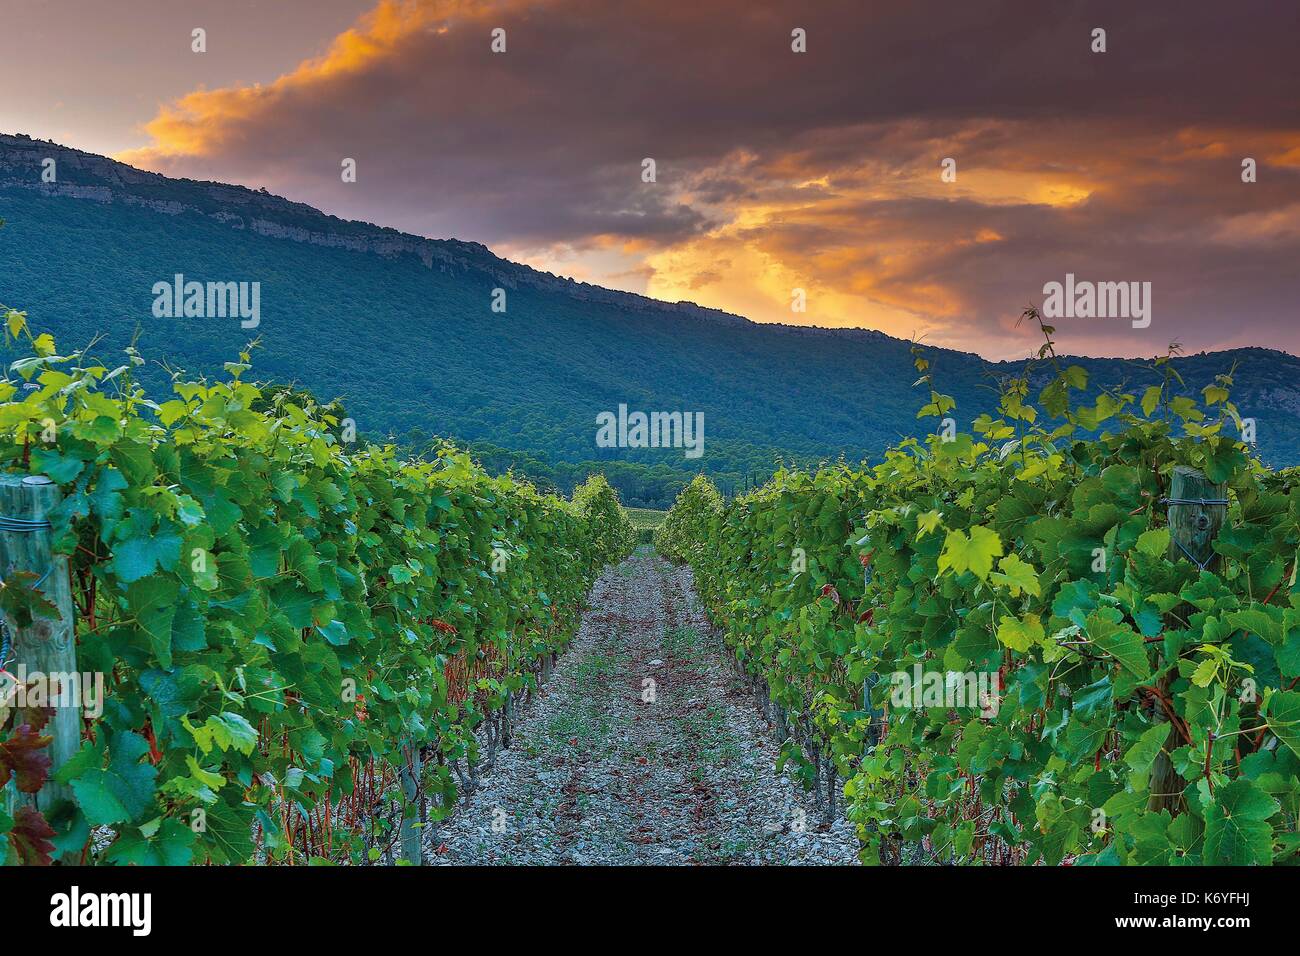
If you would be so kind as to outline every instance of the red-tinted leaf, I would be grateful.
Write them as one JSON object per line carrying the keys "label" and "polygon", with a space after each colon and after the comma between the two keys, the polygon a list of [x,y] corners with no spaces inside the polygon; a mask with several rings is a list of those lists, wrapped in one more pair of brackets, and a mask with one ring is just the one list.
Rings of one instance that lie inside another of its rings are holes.
{"label": "red-tinted leaf", "polygon": [[39,707],[26,706],[20,709],[21,721],[16,720],[15,724],[20,722],[29,726],[34,733],[38,733],[45,728],[54,715],[54,710],[53,706]]}
{"label": "red-tinted leaf", "polygon": [[41,736],[28,724],[23,724],[14,730],[7,740],[0,742],[0,786],[6,785],[11,777],[15,776],[18,790],[27,793],[36,793],[44,783],[52,763],[45,751],[53,737]]}
{"label": "red-tinted leaf", "polygon": [[8,835],[20,862],[24,865],[33,865],[46,866],[51,865],[54,846],[49,840],[56,835],[40,812],[28,805],[18,809],[14,816],[14,825]]}

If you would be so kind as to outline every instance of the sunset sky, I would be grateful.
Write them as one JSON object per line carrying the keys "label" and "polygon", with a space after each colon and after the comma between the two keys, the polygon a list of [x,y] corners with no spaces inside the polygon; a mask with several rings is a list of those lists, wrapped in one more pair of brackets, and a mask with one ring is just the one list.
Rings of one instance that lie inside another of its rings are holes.
{"label": "sunset sky", "polygon": [[[1152,355],[1176,339],[1190,351],[1258,344],[1300,353],[1300,10],[1294,2],[872,2],[868,0],[503,0],[499,3],[392,0],[124,0],[0,1],[6,77],[0,88],[0,132],[28,133],[167,174],[259,186],[336,214],[423,235],[481,241],[503,256],[588,282],[725,309],[761,321],[866,327],[1005,359],[1024,355],[1031,344],[1014,321],[1051,280],[1150,281],[1154,321],[1142,330],[1123,320],[1075,319],[1058,322],[1065,350],[1098,355]],[[357,159],[358,182],[340,182],[341,158]],[[807,290],[807,312],[791,312],[792,289]],[[191,52],[191,30],[206,30],[207,53]],[[1242,183],[1244,157],[1258,162],[1258,182]],[[643,158],[656,159],[657,183],[642,183]],[[792,29],[806,30],[807,53],[791,51]],[[493,28],[506,29],[506,53],[490,50]],[[1091,51],[1093,28],[1106,29],[1106,53]],[[943,158],[956,159],[956,182],[941,180]]]}

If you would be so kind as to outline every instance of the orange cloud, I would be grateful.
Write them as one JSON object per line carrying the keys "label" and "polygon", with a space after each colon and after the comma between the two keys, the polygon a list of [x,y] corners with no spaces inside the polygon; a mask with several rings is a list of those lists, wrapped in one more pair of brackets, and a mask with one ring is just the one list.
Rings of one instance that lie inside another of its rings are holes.
{"label": "orange cloud", "polygon": [[[1003,357],[1018,348],[1005,332],[1048,280],[1075,275],[1153,281],[1164,320],[1190,344],[1212,348],[1236,332],[1220,317],[1254,300],[1280,325],[1292,319],[1281,303],[1295,300],[1294,256],[1300,249],[1294,200],[1300,145],[1292,106],[1267,65],[1281,62],[1284,39],[1244,13],[1215,65],[1201,62],[1186,37],[1220,37],[1223,25],[1211,4],[1188,4],[1176,44],[1159,14],[1116,2],[1105,11],[1125,50],[1159,50],[1162,69],[1155,73],[1123,51],[1097,60],[1078,41],[1078,23],[1031,0],[1009,0],[995,19],[947,6],[938,35],[930,7],[827,0],[812,6],[779,0],[712,0],[711,4],[592,0],[384,0],[320,55],[267,85],[195,91],[163,107],[146,128],[153,142],[120,158],[155,170],[262,184],[336,213],[416,232],[478,240],[537,268],[671,300],[688,299],[763,321],[874,328]],[[1059,331],[1065,348],[1123,350],[1121,330],[1074,324]],[[797,16],[811,39],[807,57],[786,53],[787,21]],[[340,186],[336,156],[358,156],[359,183]],[[1261,163],[1259,183],[1240,183],[1239,158],[1250,155]],[[489,30],[508,26],[509,54],[488,54]],[[641,181],[640,162],[656,157],[658,182]],[[940,178],[943,158],[956,159],[956,181]],[[807,293],[807,312],[790,309],[795,288]],[[1232,82],[1259,92],[1243,103]],[[1132,353],[1151,352],[1149,341],[1134,338]]]}
{"label": "orange cloud", "polygon": [[196,91],[160,108],[159,114],[143,127],[154,142],[148,146],[123,152],[114,158],[149,170],[184,157],[203,157],[220,151],[230,130],[237,129],[241,121],[283,107],[300,91],[344,80],[349,75],[359,75],[400,55],[402,44],[426,31],[446,32],[446,22],[454,17],[480,17],[489,11],[503,14],[522,3],[509,0],[476,3],[471,0],[379,0],[377,7],[362,16],[356,25],[335,38],[326,54],[306,61],[268,85]]}

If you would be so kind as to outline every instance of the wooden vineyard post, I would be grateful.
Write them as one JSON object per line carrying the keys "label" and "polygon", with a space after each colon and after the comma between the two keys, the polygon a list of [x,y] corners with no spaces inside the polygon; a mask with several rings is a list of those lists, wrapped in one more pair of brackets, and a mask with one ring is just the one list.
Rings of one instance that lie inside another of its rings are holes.
{"label": "wooden vineyard post", "polygon": [[1212,546],[1226,519],[1226,484],[1212,482],[1196,469],[1179,465],[1173,470],[1168,501],[1168,517],[1171,536],[1169,555],[1171,559],[1181,558],[1192,561],[1206,570],[1214,570],[1218,562],[1218,556]]}
{"label": "wooden vineyard post", "polygon": [[[1212,546],[1226,519],[1226,484],[1212,482],[1200,471],[1187,466],[1177,466],[1172,473],[1169,496],[1167,500],[1170,541],[1168,555],[1171,560],[1189,560],[1205,571],[1214,571],[1220,559]],[[1154,811],[1165,809],[1176,814],[1186,782],[1175,771],[1167,753],[1180,744],[1172,728],[1161,751],[1157,755],[1151,769],[1149,808]],[[1161,699],[1170,700],[1170,676],[1166,675],[1156,683]],[[1162,704],[1158,701],[1155,708],[1158,719],[1166,719]]]}
{"label": "wooden vineyard post", "polygon": [[421,757],[419,747],[410,738],[403,749],[406,753],[399,770],[399,780],[403,798],[403,808],[399,837],[402,859],[412,865],[418,866],[422,864],[422,827],[418,826],[422,816],[420,779],[421,775]]}
{"label": "wooden vineyard post", "polygon": [[[884,715],[884,710],[874,706],[871,700],[871,693],[879,681],[880,675],[875,672],[868,674],[865,680],[862,693],[862,709],[869,714],[868,739],[868,744],[873,747],[879,743],[882,731]],[[863,578],[864,598],[868,593],[873,577],[872,565],[868,562],[863,569]]]}
{"label": "wooden vineyard post", "polygon": [[[19,681],[30,681],[34,678],[46,681],[46,697],[54,712],[42,733],[53,738],[48,750],[51,777],[80,747],[81,690],[77,674],[73,603],[66,555],[52,555],[52,532],[48,516],[62,499],[58,487],[44,475],[0,475],[0,578],[8,579],[17,572],[28,572],[36,577],[35,587],[58,612],[58,619],[35,617],[30,625],[20,628],[9,618],[4,621],[12,644],[6,669]],[[20,794],[18,799],[35,807],[48,817],[50,809],[62,801],[71,799],[70,787],[49,780],[36,795]]]}

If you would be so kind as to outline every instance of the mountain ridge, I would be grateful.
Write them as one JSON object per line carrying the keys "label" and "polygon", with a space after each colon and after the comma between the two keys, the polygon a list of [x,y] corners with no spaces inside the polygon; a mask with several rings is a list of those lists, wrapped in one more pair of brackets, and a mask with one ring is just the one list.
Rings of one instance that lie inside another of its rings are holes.
{"label": "mountain ridge", "polygon": [[[839,327],[786,323],[761,323],[738,314],[684,300],[672,302],[638,293],[608,288],[505,259],[479,241],[421,236],[362,220],[348,220],[269,191],[231,183],[168,176],[131,166],[113,158],[21,134],[0,133],[0,185],[104,202],[123,201],[173,215],[186,211],[198,212],[234,227],[293,241],[385,255],[415,254],[429,269],[435,263],[487,269],[510,289],[524,284],[560,290],[571,295],[640,309],[688,315],[715,321],[779,329],[791,333],[824,334],[847,338],[885,338],[898,342],[908,341],[876,329],[857,326]],[[180,184],[207,190],[214,200],[240,204],[265,202],[267,213],[291,211],[343,227],[344,233],[323,233],[258,217],[246,220],[228,212],[208,213],[201,207],[173,201],[160,201],[132,192],[115,193],[112,187],[147,184]],[[46,184],[39,181],[40,160],[50,153],[75,159],[70,168],[97,181],[90,183],[64,182]],[[964,350],[934,345],[937,350],[977,357],[991,365],[1017,365],[1021,359],[992,360]],[[1195,353],[1223,355],[1258,350],[1294,355],[1284,349],[1252,346]],[[1070,354],[1061,358],[1103,360],[1112,357]],[[6,170],[25,169],[23,176],[6,175]]]}
{"label": "mountain ridge", "polygon": [[[744,317],[684,300],[675,303],[560,276],[497,256],[485,245],[476,241],[419,236],[365,221],[343,219],[303,203],[259,189],[216,181],[171,177],[130,166],[117,160],[21,134],[0,134],[0,185],[101,202],[125,201],[171,215],[194,210],[233,227],[293,241],[385,255],[415,254],[429,269],[435,265],[473,267],[488,271],[510,288],[525,284],[545,288],[562,288],[569,294],[647,309],[698,315],[716,320],[757,324]],[[175,184],[201,190],[214,202],[252,207],[264,213],[293,213],[342,227],[342,232],[320,232],[254,215],[247,217],[223,209],[213,214],[197,203],[150,199],[146,191],[133,191],[130,187],[172,188]],[[41,161],[47,154],[70,163],[58,161],[59,179],[51,185],[40,181]],[[72,182],[65,179],[63,168],[73,170]],[[9,170],[23,171],[15,177]]]}
{"label": "mountain ridge", "polygon": [[[103,336],[102,348],[126,345],[138,331],[144,355],[200,373],[216,372],[245,345],[250,334],[223,319],[160,319],[151,314],[152,286],[180,272],[191,278],[259,280],[264,313],[253,373],[273,381],[302,383],[326,400],[342,395],[362,432],[421,447],[434,435],[455,436],[494,468],[514,466],[563,490],[595,470],[605,470],[629,504],[663,505],[698,470],[735,485],[768,471],[778,458],[801,462],[878,456],[886,445],[923,431],[908,342],[879,331],[762,323],[688,302],[670,303],[553,275],[498,257],[480,243],[412,236],[374,224],[344,220],[291,200],[247,187],[162,176],[89,153],[22,136],[0,135],[0,295],[0,302],[29,311],[34,325],[73,345]],[[1239,363],[1237,402],[1245,415],[1261,415],[1260,452],[1278,465],[1300,461],[1300,359],[1284,352],[1256,347],[1184,356],[1176,360],[1192,391]],[[632,409],[702,411],[706,420],[706,455],[692,461],[671,450],[596,448],[596,416],[624,402]],[[973,353],[927,346],[940,390],[956,397],[960,422],[994,405],[990,383],[1023,362],[990,362]],[[1140,360],[1071,356],[1098,386],[1150,379]],[[507,316],[488,310],[493,287],[510,289]],[[41,183],[41,160],[56,159],[58,182]]]}

